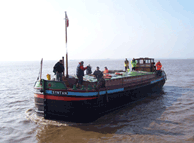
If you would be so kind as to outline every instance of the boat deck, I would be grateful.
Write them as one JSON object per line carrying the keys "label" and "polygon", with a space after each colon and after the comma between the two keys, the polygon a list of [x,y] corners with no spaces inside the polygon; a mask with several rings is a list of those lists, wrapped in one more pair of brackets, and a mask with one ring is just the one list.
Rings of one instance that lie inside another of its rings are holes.
{"label": "boat deck", "polygon": [[[120,74],[115,75],[117,74],[108,74],[111,75],[111,78],[105,78],[105,80],[118,79],[128,77],[132,77],[146,75],[154,74],[154,72],[150,72],[138,71],[133,71],[129,72],[117,72]],[[86,75],[83,77],[84,81],[95,82],[97,82],[97,79],[95,77],[88,75]],[[78,78],[76,77],[75,77],[76,79]]]}

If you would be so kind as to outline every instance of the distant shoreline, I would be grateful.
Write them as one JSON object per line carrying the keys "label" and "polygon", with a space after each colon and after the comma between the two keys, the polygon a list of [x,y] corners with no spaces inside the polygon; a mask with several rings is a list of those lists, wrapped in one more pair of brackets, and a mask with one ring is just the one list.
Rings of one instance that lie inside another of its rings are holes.
{"label": "distant shoreline", "polygon": [[[98,61],[96,60],[101,61],[110,61],[113,60],[111,61],[116,60],[125,60],[125,58],[121,59],[111,59],[107,58],[109,59],[69,59],[69,63],[71,61]],[[194,60],[194,58],[187,58],[183,59],[179,58],[155,58],[154,57],[155,61],[160,60]],[[0,61],[1,62],[40,62],[40,60],[22,60],[24,61],[20,60],[14,60],[16,61],[10,60],[11,61],[2,60],[4,61]],[[45,60],[43,58],[43,61],[59,61],[57,60],[59,59],[55,60],[49,60],[45,59]],[[128,58],[128,60],[130,60],[133,58]]]}

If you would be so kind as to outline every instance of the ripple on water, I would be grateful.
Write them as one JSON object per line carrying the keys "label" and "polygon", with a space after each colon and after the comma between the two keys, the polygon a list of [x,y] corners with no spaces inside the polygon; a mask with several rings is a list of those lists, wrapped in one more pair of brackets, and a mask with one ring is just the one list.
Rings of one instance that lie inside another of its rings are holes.
{"label": "ripple on water", "polygon": [[27,119],[28,119],[38,124],[43,125],[47,125],[62,126],[68,126],[77,125],[81,125],[81,123],[74,123],[62,121],[48,120],[43,118],[45,117],[37,116],[35,110],[33,109],[29,109],[26,111],[26,115]]}
{"label": "ripple on water", "polygon": [[[161,97],[146,98],[142,102],[134,103],[133,106],[129,105],[128,107],[117,110],[98,119],[94,122],[87,124],[80,124],[60,121],[46,120],[42,117],[36,116],[34,109],[33,110],[34,105],[33,88],[34,82],[38,75],[40,62],[35,62],[13,63],[9,67],[7,62],[3,67],[1,63],[0,103],[2,107],[0,110],[0,142],[80,142],[91,142],[107,142],[114,143],[122,142],[126,143],[131,142],[133,143],[138,142],[150,143],[151,142],[173,143],[185,142],[187,143],[194,142],[194,71],[193,67],[185,63],[185,60],[163,60],[162,63],[165,68],[168,79],[163,88],[164,92]],[[111,61],[105,62],[93,61],[88,61],[94,68],[95,66],[104,67],[104,64],[109,65],[110,69],[114,69],[115,65],[120,65],[115,67],[120,69],[123,68],[123,60],[117,62]],[[43,78],[48,73],[52,73],[52,67],[56,62],[44,62]],[[70,62],[69,73],[75,74],[77,62]],[[180,65],[181,65],[182,73],[184,74],[180,74]],[[188,60],[187,61],[193,64],[193,60]],[[84,63],[87,65],[87,61]]]}

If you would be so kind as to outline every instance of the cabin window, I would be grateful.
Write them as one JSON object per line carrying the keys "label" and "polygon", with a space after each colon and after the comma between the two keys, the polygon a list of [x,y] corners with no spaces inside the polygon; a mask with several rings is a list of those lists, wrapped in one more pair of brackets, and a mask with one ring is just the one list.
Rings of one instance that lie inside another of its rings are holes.
{"label": "cabin window", "polygon": [[146,63],[150,63],[150,60],[146,60],[145,59]]}
{"label": "cabin window", "polygon": [[140,64],[143,64],[144,62],[144,60],[142,58],[140,61]]}

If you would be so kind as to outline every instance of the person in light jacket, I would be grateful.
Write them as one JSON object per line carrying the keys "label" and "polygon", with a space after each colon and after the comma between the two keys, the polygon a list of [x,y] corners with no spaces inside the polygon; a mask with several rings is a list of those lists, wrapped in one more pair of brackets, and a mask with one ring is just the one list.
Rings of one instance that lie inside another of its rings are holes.
{"label": "person in light jacket", "polygon": [[132,71],[134,71],[136,67],[137,62],[133,57],[133,60],[131,62],[132,67]]}

